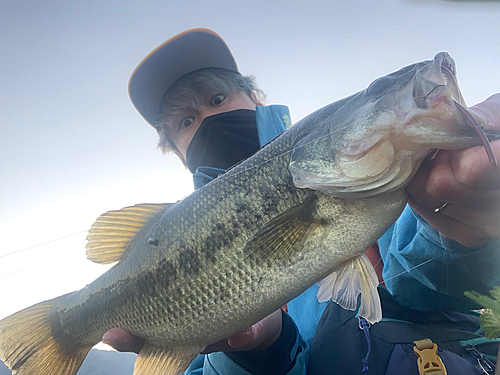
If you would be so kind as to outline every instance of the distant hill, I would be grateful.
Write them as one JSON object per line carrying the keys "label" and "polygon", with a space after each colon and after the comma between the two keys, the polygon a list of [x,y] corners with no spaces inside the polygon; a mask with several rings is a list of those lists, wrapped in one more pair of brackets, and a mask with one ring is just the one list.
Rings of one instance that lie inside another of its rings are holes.
{"label": "distant hill", "polygon": [[11,375],[11,372],[5,365],[1,360],[0,362],[0,375]]}
{"label": "distant hill", "polygon": [[[85,360],[77,374],[78,375],[132,375],[134,363],[137,356],[131,353],[121,353],[113,351],[105,351],[92,349]],[[0,375],[11,375],[11,371],[0,361]]]}

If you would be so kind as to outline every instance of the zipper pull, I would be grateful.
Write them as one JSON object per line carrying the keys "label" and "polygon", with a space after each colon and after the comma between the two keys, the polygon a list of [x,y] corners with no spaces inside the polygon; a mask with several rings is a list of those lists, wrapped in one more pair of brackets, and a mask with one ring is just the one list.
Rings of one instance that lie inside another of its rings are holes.
{"label": "zipper pull", "polygon": [[476,359],[479,367],[480,367],[484,374],[488,375],[492,375],[495,369],[494,366],[488,358],[487,358],[472,345],[468,345],[464,348],[470,352],[472,358]]}

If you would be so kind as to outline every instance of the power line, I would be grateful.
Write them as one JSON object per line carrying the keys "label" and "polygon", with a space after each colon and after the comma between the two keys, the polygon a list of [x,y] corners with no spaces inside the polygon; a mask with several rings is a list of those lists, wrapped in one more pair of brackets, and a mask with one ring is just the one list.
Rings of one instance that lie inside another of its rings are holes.
{"label": "power line", "polygon": [[[9,274],[4,276],[0,277],[0,280],[2,280],[25,270],[32,267],[49,260],[54,258],[67,251],[78,247],[84,244],[84,242],[82,242],[77,245],[63,250],[57,253],[52,256],[45,258],[37,262],[20,269]],[[54,241],[49,241],[52,242]]]}
{"label": "power line", "polygon": [[1,255],[0,254],[0,258],[2,258],[15,254],[22,252],[41,246],[58,241],[67,238],[77,235],[87,232],[87,230],[86,230],[68,235],[52,240],[39,244],[35,245],[22,249],[9,253]]}

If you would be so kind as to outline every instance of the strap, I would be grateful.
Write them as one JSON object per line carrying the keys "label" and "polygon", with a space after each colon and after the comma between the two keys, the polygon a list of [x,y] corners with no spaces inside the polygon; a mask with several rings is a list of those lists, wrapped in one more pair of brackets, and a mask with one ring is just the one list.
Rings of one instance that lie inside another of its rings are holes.
{"label": "strap", "polygon": [[371,324],[365,319],[361,317],[359,317],[359,326],[364,332],[367,343],[367,352],[366,356],[362,360],[363,368],[361,372],[365,373],[369,372],[369,358],[371,351],[371,339],[369,330],[371,326]]}
{"label": "strap", "polygon": [[413,347],[414,351],[418,358],[417,362],[419,373],[421,375],[447,375],[446,369],[441,359],[437,354],[437,344],[433,343],[430,339],[424,339],[422,340],[413,341]]}

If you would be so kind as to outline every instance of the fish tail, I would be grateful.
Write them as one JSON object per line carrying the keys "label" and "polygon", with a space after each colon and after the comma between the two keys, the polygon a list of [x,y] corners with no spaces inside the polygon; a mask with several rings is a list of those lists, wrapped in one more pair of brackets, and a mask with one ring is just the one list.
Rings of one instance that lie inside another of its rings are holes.
{"label": "fish tail", "polygon": [[80,347],[76,345],[61,344],[62,339],[57,340],[54,336],[51,322],[54,318],[53,307],[58,298],[40,303],[18,312],[0,321],[0,358],[12,371],[14,375],[55,375],[75,375],[92,346]]}

